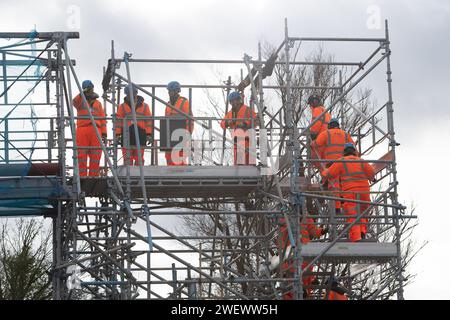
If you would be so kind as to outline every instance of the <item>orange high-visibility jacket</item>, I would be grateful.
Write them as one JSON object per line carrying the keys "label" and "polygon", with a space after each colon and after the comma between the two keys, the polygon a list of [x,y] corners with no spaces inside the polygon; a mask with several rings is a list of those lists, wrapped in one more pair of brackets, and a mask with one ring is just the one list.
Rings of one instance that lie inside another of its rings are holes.
{"label": "orange high-visibility jacket", "polygon": [[310,128],[310,133],[318,135],[320,133],[326,130],[327,130],[327,125],[330,120],[331,120],[331,116],[329,112],[325,112],[325,107],[323,106],[319,106],[315,107],[312,107],[312,117],[311,124],[316,118],[320,118],[320,120],[319,120],[313,124]]}
{"label": "orange high-visibility jacket", "polygon": [[[227,113],[221,123],[222,130],[223,129],[227,128],[234,129],[238,126],[243,124],[246,123],[248,129],[252,127],[252,120],[253,118],[253,124],[255,124],[255,120],[257,116],[255,112],[249,107],[244,104],[242,104],[237,113],[232,110]],[[236,119],[234,120],[226,120],[228,119]],[[237,119],[244,119],[242,120],[235,120]],[[254,125],[253,125],[254,128],[256,126]]]}
{"label": "orange high-visibility jacket", "polygon": [[[341,178],[341,188],[343,191],[358,190],[370,190],[369,180],[373,180],[375,175],[374,168],[369,163],[365,162],[335,162],[327,169],[322,172],[322,176],[329,179],[337,178]],[[363,160],[358,157],[353,155],[349,155],[341,158],[341,160],[353,160],[351,161]]]}
{"label": "orange high-visibility jacket", "polygon": [[[318,227],[314,222],[313,218],[307,217],[305,223],[301,223],[300,231],[302,244],[306,244],[310,242],[311,239],[318,238],[322,235],[322,228]],[[287,225],[284,223],[285,219],[281,217],[280,222],[282,224],[280,228],[281,234],[281,242],[283,249],[290,243],[288,235]]]}
{"label": "orange high-visibility jacket", "polygon": [[[78,94],[73,100],[73,105],[77,110],[77,117],[82,117],[77,120],[77,128],[84,127],[92,125],[87,107],[83,102],[81,94]],[[96,119],[96,117],[106,117],[104,110],[102,106],[101,102],[96,99],[96,100],[90,102],[90,110],[94,119],[96,125],[99,129],[101,135],[106,135],[107,133],[106,123],[106,119]]]}
{"label": "orange high-visibility jacket", "polygon": [[[140,118],[145,117],[151,117],[152,114],[148,105],[144,101],[142,97],[138,96],[135,108],[136,115],[137,121],[137,126],[145,130],[147,135],[152,134],[153,130],[153,119],[147,119],[139,120]],[[124,120],[122,119],[127,119],[126,123],[127,127],[131,126],[133,122],[132,109],[128,101],[125,99],[124,103],[120,104],[117,111],[116,116],[116,127],[115,131],[116,135],[118,134],[122,134],[123,130]]]}
{"label": "orange high-visibility jacket", "polygon": [[[188,115],[192,116],[193,114],[188,99],[185,98],[181,96],[179,96],[177,100],[173,106],[177,109]],[[166,107],[165,112],[165,116],[181,117],[185,117],[184,115],[171,108],[167,106]],[[189,130],[190,133],[192,133],[194,128],[194,121],[190,120],[186,120],[186,130]],[[170,104],[170,100],[168,103]]]}
{"label": "orange high-visibility jacket", "polygon": [[350,135],[344,131],[338,128],[334,128],[321,132],[313,143],[313,147],[315,147],[318,149],[320,158],[323,159],[338,159],[342,157],[345,143],[350,143],[354,144],[354,142]]}

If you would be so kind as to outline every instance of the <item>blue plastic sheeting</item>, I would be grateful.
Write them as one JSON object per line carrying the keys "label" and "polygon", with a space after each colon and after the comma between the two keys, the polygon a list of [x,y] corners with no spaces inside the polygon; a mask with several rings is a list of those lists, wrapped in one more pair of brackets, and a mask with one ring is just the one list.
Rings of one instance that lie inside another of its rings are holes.
{"label": "blue plastic sheeting", "polygon": [[57,177],[0,177],[0,216],[8,216],[41,215],[47,214],[53,209],[56,204],[55,198],[63,194],[64,191],[61,186],[61,180]]}
{"label": "blue plastic sheeting", "polygon": [[32,207],[28,208],[18,207],[4,207],[0,206],[0,217],[8,217],[29,216],[40,216],[48,214],[50,209],[52,209],[52,207],[44,208],[46,207],[38,207],[34,208]]}
{"label": "blue plastic sheeting", "polygon": [[28,173],[31,166],[30,162],[25,164],[16,164],[0,165],[0,176],[3,177],[10,176],[8,177],[15,176],[26,176]]}

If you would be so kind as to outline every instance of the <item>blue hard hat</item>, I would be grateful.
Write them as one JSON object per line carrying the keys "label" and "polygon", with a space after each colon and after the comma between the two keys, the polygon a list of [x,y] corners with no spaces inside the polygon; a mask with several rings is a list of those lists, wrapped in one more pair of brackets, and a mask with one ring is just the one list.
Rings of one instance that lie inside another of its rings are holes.
{"label": "blue hard hat", "polygon": [[84,89],[94,87],[94,85],[91,80],[84,80],[82,83],[82,87],[83,91]]}
{"label": "blue hard hat", "polygon": [[355,145],[354,147],[353,143],[345,143],[344,148],[344,150],[348,148],[352,148],[352,149],[356,150]]}
{"label": "blue hard hat", "polygon": [[181,86],[179,82],[175,81],[172,81],[167,84],[167,90],[172,91],[179,91],[181,90]]}
{"label": "blue hard hat", "polygon": [[236,99],[240,99],[242,98],[240,93],[236,91],[235,92],[231,92],[228,96],[228,101],[230,101],[230,102]]}
{"label": "blue hard hat", "polygon": [[337,118],[331,118],[329,122],[328,123],[328,124],[337,123],[335,124],[339,125],[339,119]]}
{"label": "blue hard hat", "polygon": [[137,95],[138,91],[137,88],[136,88],[130,84],[128,85],[124,88],[124,92],[127,97],[130,93],[130,89],[133,88],[133,96]]}

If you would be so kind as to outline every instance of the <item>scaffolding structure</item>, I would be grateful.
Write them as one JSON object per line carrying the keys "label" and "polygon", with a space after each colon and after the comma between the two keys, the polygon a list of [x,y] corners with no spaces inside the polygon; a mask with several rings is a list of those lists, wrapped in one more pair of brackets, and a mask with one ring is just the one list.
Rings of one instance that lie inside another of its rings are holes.
{"label": "scaffolding structure", "polygon": [[[3,125],[0,129],[0,165],[7,169],[16,168],[17,174],[2,175],[0,182],[10,191],[0,193],[1,216],[40,215],[51,217],[53,222],[54,256],[52,275],[54,299],[281,299],[289,291],[294,299],[324,299],[330,292],[330,277],[338,276],[352,299],[381,299],[395,290],[398,299],[403,299],[402,223],[412,217],[398,201],[395,150],[397,146],[394,128],[389,34],[387,22],[384,36],[379,38],[311,38],[289,36],[286,20],[284,39],[268,60],[263,60],[262,48],[258,46],[258,60],[245,55],[243,59],[223,60],[134,59],[128,52],[117,58],[113,42],[110,57],[104,70],[102,99],[106,110],[108,125],[115,132],[117,107],[121,102],[124,86],[132,83],[149,102],[155,124],[165,117],[156,115],[158,105],[176,109],[156,92],[166,84],[134,82],[130,65],[203,64],[241,65],[249,76],[245,80],[251,91],[250,105],[258,114],[258,165],[236,166],[225,164],[228,150],[217,150],[215,144],[233,146],[218,124],[224,117],[195,116],[194,90],[215,90],[226,94],[237,89],[231,78],[220,84],[182,84],[194,109],[194,115],[180,113],[194,122],[204,135],[191,141],[203,154],[199,162],[192,157],[190,165],[171,167],[159,164],[160,144],[158,126],[146,151],[145,163],[130,167],[122,163],[118,141],[112,137],[101,147],[104,159],[101,177],[80,177],[75,130],[76,115],[72,107],[72,98],[81,91],[80,81],[68,51],[68,40],[78,38],[78,33],[0,33],[0,38],[27,39],[42,48],[20,49],[23,43],[1,48],[4,90],[2,107],[30,105],[22,102],[11,104],[8,96],[17,81],[38,81],[36,87],[43,86],[42,102],[33,101],[34,106],[47,106],[53,113],[47,117],[34,117],[43,125],[39,130],[23,131],[11,123],[27,119],[2,113]],[[300,92],[328,92],[326,110],[344,119],[349,113],[358,115],[357,127],[351,132],[365,161],[372,163],[376,170],[376,181],[371,184],[372,202],[367,210],[358,214],[354,222],[346,222],[347,217],[336,213],[334,204],[341,199],[322,188],[319,173],[312,163],[326,164],[326,160],[311,159],[309,128],[314,124],[294,96]],[[297,43],[319,43],[340,42],[346,45],[372,44],[376,47],[368,56],[356,62],[297,61],[293,51]],[[381,68],[383,61],[386,67],[386,100],[366,115],[348,97],[373,71]],[[350,68],[350,74],[339,73],[338,83],[331,85],[292,83],[296,66],[308,68],[327,66]],[[312,215],[316,224],[329,227],[329,234],[302,245],[301,224]],[[4,66],[15,65],[26,68],[38,64],[47,69],[39,80],[21,75],[9,77]],[[364,241],[352,244],[347,238],[348,230],[362,218],[368,218],[368,238]],[[33,138],[33,157],[27,157],[21,144],[26,138],[13,138],[18,135],[37,131],[44,139]],[[181,223],[204,223],[204,234],[174,231],[172,225]],[[278,240],[281,217],[286,221],[291,248],[282,248]],[[283,93],[280,107],[270,111],[265,101],[275,91]],[[278,84],[266,84],[271,75],[264,68],[271,64],[283,72]],[[289,258],[295,270],[289,277],[282,269],[282,262]],[[16,56],[26,57],[28,62],[10,62]],[[305,276],[314,276],[315,282],[304,285]],[[24,196],[36,202],[23,204],[18,202]],[[136,122],[135,102],[131,101],[133,118]],[[97,138],[101,141],[100,131],[96,130]],[[89,110],[90,121],[95,120]]]}

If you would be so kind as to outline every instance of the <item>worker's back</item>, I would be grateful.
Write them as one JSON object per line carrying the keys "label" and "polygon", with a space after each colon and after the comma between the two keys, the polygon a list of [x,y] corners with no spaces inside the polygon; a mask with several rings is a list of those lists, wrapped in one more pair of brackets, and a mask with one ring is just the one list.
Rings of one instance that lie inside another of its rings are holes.
{"label": "worker's back", "polygon": [[313,136],[313,140],[322,132],[327,130],[327,125],[331,118],[331,117],[330,113],[326,112],[326,110],[324,106],[318,106],[316,107],[312,107],[311,114],[312,112],[312,118],[311,123],[315,121],[318,117],[319,119],[310,127],[310,131],[312,138]]}
{"label": "worker's back", "polygon": [[[357,156],[353,155],[349,155],[342,158],[342,160],[348,160],[351,162],[346,162],[336,163],[332,166],[341,164],[342,168],[341,180],[342,190],[345,191],[356,189],[369,189],[369,180],[373,180],[374,176],[374,169],[369,163],[365,162]],[[361,160],[361,163],[356,161]]]}
{"label": "worker's back", "polygon": [[327,159],[332,160],[339,159],[343,154],[345,143],[354,143],[350,135],[341,129],[339,128],[332,128],[327,130],[320,133],[314,142],[318,149],[319,154],[321,159]]}

